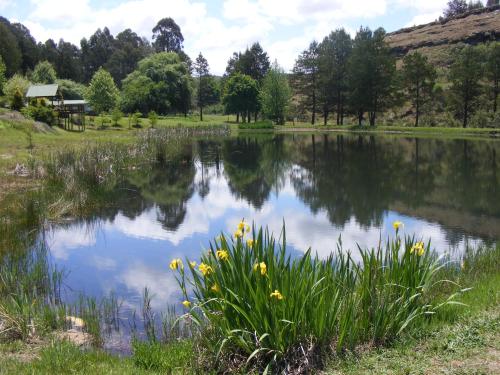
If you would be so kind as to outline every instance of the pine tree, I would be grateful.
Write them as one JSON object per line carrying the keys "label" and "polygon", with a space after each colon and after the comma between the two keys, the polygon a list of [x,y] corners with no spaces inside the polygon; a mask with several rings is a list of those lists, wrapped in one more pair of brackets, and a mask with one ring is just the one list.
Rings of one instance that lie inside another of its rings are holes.
{"label": "pine tree", "polygon": [[421,109],[424,104],[429,101],[432,96],[432,92],[435,82],[437,74],[433,65],[429,63],[427,57],[418,52],[414,52],[405,56],[403,63],[402,74],[403,82],[408,98],[410,99],[415,110],[415,127],[418,127]]}
{"label": "pine tree", "polygon": [[474,103],[481,91],[481,86],[480,81],[483,76],[482,56],[479,49],[470,46],[466,46],[460,51],[456,53],[454,61],[449,70],[449,80],[452,84],[451,89],[451,104],[456,113],[462,118],[464,128],[467,127],[469,118],[475,107]]}
{"label": "pine tree", "polygon": [[198,105],[200,112],[200,121],[203,121],[203,107],[205,106],[207,97],[207,92],[206,88],[207,84],[207,78],[209,75],[209,66],[208,62],[200,52],[195,62],[194,66],[194,70],[198,78],[198,93],[197,97],[198,101]]}
{"label": "pine tree", "polygon": [[298,58],[293,69],[292,84],[296,93],[298,94],[301,107],[311,112],[311,124],[314,125],[316,121],[316,117],[318,100],[318,76],[319,66],[318,43],[314,41],[310,44],[309,48],[302,53]]}
{"label": "pine tree", "polygon": [[498,95],[500,91],[499,82],[500,84],[500,43],[496,42],[489,45],[487,50],[486,69],[486,77],[489,81],[491,94],[493,103],[493,112],[496,113],[498,108]]}

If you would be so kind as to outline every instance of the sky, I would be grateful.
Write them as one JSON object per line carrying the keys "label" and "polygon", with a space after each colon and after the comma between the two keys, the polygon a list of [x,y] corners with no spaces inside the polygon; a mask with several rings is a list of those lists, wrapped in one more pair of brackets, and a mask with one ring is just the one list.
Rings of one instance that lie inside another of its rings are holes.
{"label": "sky", "polygon": [[20,22],[27,26],[37,41],[44,41],[49,38],[56,40],[63,39],[78,45],[83,37],[89,37],[99,28],[108,27],[114,35],[129,27],[143,37],[151,38],[151,30],[160,18],[171,17],[180,25],[185,40],[184,46],[187,53],[194,59],[200,52],[208,59],[213,74],[222,74],[232,53],[243,50],[258,40],[268,53],[272,61],[276,60],[287,70],[291,69],[298,54],[306,48],[312,40],[322,40],[330,31],[343,27],[353,36],[360,26],[367,26],[373,29],[382,26],[389,32],[400,28],[433,21],[442,13],[448,0],[214,0],[208,1],[192,0],[0,0],[0,15],[7,18],[12,22]]}

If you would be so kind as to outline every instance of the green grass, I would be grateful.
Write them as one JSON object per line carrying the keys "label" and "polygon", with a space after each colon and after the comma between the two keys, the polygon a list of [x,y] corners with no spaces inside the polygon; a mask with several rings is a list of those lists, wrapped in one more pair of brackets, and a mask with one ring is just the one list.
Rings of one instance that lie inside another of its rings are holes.
{"label": "green grass", "polygon": [[488,128],[473,128],[451,127],[418,127],[394,125],[379,125],[372,127],[368,126],[348,125],[338,126],[340,125],[329,125],[325,126],[317,124],[313,126],[309,123],[296,123],[294,124],[288,122],[285,126],[275,127],[277,131],[285,132],[290,131],[310,132],[323,131],[333,131],[359,133],[389,133],[409,134],[419,136],[431,135],[432,136],[462,137],[466,136],[475,137],[479,136],[492,137],[500,137],[500,129]]}

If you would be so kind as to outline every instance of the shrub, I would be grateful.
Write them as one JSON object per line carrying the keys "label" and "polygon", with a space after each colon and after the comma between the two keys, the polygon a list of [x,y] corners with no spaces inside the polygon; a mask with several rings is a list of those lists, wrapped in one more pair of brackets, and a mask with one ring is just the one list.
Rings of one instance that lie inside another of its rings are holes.
{"label": "shrub", "polygon": [[11,109],[19,111],[24,107],[24,102],[23,95],[19,89],[17,89],[14,94],[10,102],[10,105]]}
{"label": "shrub", "polygon": [[36,121],[43,122],[51,126],[55,124],[57,119],[56,113],[51,107],[47,106],[45,100],[34,100],[26,107],[22,111],[24,115]]}
{"label": "shrub", "polygon": [[4,85],[3,90],[5,95],[8,99],[10,104],[13,99],[17,91],[20,91],[23,99],[28,89],[30,84],[28,80],[21,75],[16,74],[8,80]]}
{"label": "shrub", "polygon": [[[197,267],[188,260],[186,272],[180,259],[173,260],[170,267],[178,272],[178,281],[185,298],[184,305],[190,312],[190,317],[200,322],[205,321],[218,332],[218,353],[233,353],[252,363],[261,370],[265,367],[278,371],[294,364],[299,366],[318,358],[317,354],[333,346],[338,353],[362,343],[381,343],[395,338],[412,324],[423,321],[422,317],[432,313],[443,304],[435,305],[430,293],[433,285],[440,284],[435,275],[442,266],[430,247],[410,237],[400,238],[397,228],[395,238],[389,241],[386,247],[360,251],[361,259],[359,263],[341,249],[324,261],[313,256],[310,250],[301,257],[292,260],[287,251],[284,228],[279,244],[267,230],[252,230],[242,221],[232,239],[223,234],[212,242],[208,251],[202,255],[201,264]],[[186,285],[193,285],[193,299]]]}
{"label": "shrub", "polygon": [[142,114],[139,112],[135,112],[132,116],[131,118],[133,126],[137,128],[140,128],[141,126],[141,118]]}
{"label": "shrub", "polygon": [[123,115],[123,114],[117,106],[112,112],[111,115],[111,117],[113,121],[114,126],[119,126],[119,121],[122,119]]}
{"label": "shrub", "polygon": [[158,116],[155,111],[150,111],[148,115],[149,120],[152,128],[153,128],[157,125],[158,121]]}

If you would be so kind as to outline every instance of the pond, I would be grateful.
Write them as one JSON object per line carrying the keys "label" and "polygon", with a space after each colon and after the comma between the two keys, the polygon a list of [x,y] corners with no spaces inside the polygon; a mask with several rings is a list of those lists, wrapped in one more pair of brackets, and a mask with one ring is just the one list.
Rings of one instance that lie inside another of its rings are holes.
{"label": "pond", "polygon": [[[240,219],[266,226],[277,235],[285,222],[287,243],[293,254],[301,254],[310,247],[321,257],[329,255],[341,240],[344,249],[351,249],[356,257],[357,246],[373,247],[394,233],[392,223],[397,220],[404,222],[404,233],[431,240],[437,252],[461,253],[469,246],[500,239],[500,142],[493,140],[455,140],[362,135],[318,134],[254,135],[192,141],[181,147],[174,159],[147,171],[131,170],[117,186],[106,207],[95,211],[90,217],[51,226],[45,234],[53,261],[69,271],[65,282],[68,287],[66,299],[75,299],[80,292],[101,298],[113,291],[122,301],[122,314],[125,320],[141,311],[143,290],[146,286],[153,296],[152,307],[158,315],[170,304],[179,304],[181,296],[175,278],[168,265],[172,258],[187,258],[197,260],[210,241],[222,231],[232,234]],[[127,335],[125,328],[118,337],[111,338],[107,346],[122,346]]]}

